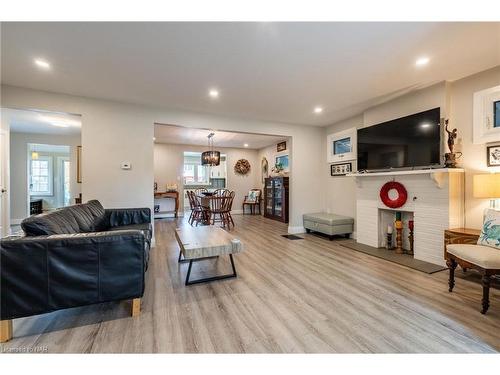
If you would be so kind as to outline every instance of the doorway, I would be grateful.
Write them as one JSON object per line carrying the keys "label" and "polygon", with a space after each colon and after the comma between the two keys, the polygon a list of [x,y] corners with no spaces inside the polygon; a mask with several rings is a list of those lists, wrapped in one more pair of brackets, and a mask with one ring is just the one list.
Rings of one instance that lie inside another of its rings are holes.
{"label": "doorway", "polygon": [[[79,197],[81,190],[81,184],[77,180],[77,150],[81,143],[81,116],[68,114],[34,110],[22,110],[2,108],[2,131],[7,134],[8,162],[4,162],[4,148],[2,144],[2,166],[0,171],[2,175],[6,175],[5,184],[8,188],[7,193],[3,194],[1,201],[2,235],[15,234],[21,231],[20,224],[25,218],[31,215],[52,210],[75,203],[75,198]],[[4,182],[0,181],[3,189]]]}

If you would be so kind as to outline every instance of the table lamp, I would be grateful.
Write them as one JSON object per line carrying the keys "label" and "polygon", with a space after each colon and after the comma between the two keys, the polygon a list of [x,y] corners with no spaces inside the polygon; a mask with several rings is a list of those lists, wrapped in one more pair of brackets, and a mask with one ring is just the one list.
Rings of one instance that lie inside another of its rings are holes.
{"label": "table lamp", "polygon": [[500,206],[497,201],[500,199],[500,174],[491,173],[489,174],[481,174],[473,176],[473,197],[478,198],[490,199],[490,208],[496,209],[500,209]]}

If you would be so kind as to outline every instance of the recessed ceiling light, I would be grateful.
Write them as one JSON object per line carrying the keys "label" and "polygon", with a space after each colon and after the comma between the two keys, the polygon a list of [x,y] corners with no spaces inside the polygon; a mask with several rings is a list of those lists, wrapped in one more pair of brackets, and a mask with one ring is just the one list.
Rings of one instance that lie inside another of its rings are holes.
{"label": "recessed ceiling light", "polygon": [[415,63],[416,66],[424,66],[428,64],[430,60],[428,57],[420,57],[422,58],[418,58]]}
{"label": "recessed ceiling light", "polygon": [[319,106],[316,106],[314,109],[314,113],[317,114],[321,114],[323,112],[323,108]]}
{"label": "recessed ceiling light", "polygon": [[41,68],[46,70],[50,69],[51,66],[50,63],[45,60],[41,59],[35,59],[34,62],[37,66]]}
{"label": "recessed ceiling light", "polygon": [[215,99],[217,99],[219,96],[219,91],[216,89],[210,89],[208,94],[210,98]]}
{"label": "recessed ceiling light", "polygon": [[245,142],[244,147],[249,147],[249,145],[250,144],[246,143]]}
{"label": "recessed ceiling light", "polygon": [[156,141],[156,137],[153,137],[153,141]]}

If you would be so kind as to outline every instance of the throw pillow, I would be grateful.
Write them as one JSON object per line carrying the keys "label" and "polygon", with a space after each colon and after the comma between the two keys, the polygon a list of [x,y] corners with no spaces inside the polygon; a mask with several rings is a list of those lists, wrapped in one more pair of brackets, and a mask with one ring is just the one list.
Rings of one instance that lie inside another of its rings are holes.
{"label": "throw pillow", "polygon": [[256,202],[257,198],[257,191],[249,191],[247,198],[247,202],[254,203],[252,202]]}
{"label": "throw pillow", "polygon": [[489,246],[500,250],[500,212],[492,209],[488,209],[485,215],[482,230],[480,236],[478,240],[478,245]]}

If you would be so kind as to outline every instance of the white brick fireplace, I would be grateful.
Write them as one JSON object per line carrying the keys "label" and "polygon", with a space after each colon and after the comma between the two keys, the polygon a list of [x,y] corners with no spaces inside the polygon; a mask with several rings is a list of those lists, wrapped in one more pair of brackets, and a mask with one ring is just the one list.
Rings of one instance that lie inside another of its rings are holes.
{"label": "white brick fireplace", "polygon": [[[413,218],[414,222],[414,258],[436,264],[444,265],[443,253],[444,229],[463,227],[464,221],[464,174],[462,169],[436,169],[434,170],[423,170],[359,174],[351,174],[356,178],[357,190],[357,211],[356,215],[357,231],[357,242],[375,247],[381,247],[385,245],[385,237],[388,222],[392,222],[391,211],[401,211],[403,215],[404,230],[403,238],[407,245],[408,226],[407,222]],[[408,200],[403,206],[397,209],[392,209],[384,205],[379,196],[380,189],[385,183],[394,180],[404,185],[408,193]]]}

